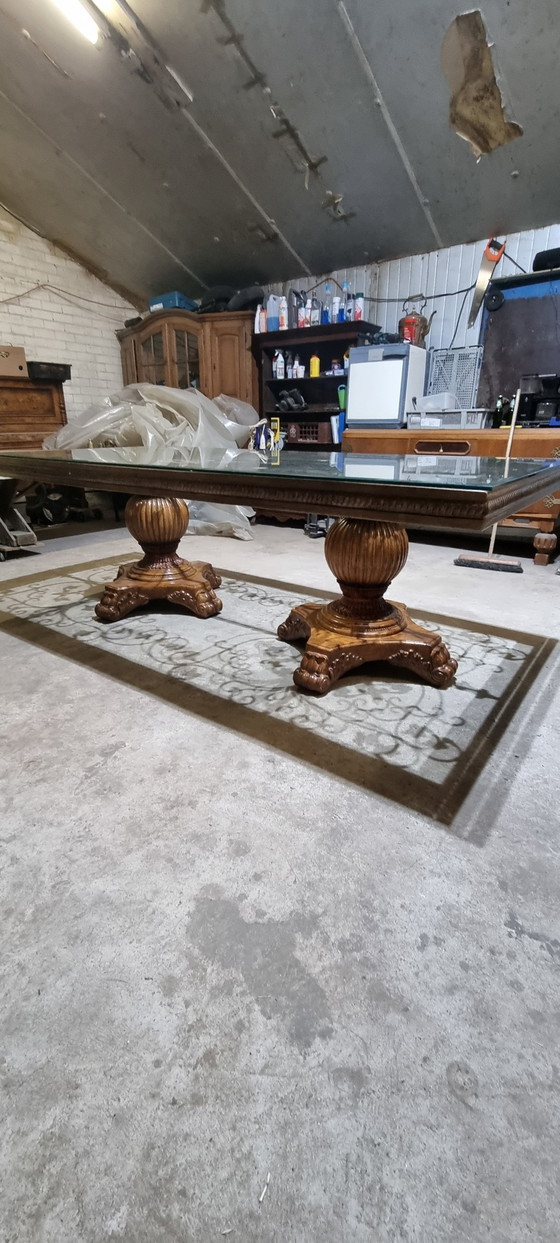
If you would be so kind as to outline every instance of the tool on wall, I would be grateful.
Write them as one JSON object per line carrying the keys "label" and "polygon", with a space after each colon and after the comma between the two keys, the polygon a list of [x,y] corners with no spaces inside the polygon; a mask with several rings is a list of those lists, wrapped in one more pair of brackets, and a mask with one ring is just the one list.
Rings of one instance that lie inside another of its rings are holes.
{"label": "tool on wall", "polygon": [[494,238],[490,238],[485,248],[477,279],[468,321],[468,328],[473,326],[478,315],[484,296],[497,264],[503,256],[505,251],[506,241],[502,243]]}

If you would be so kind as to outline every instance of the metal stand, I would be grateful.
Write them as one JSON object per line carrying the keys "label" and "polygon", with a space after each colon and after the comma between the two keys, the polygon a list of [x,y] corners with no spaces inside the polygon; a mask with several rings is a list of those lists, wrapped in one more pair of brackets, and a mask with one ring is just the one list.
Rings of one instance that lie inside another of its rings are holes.
{"label": "metal stand", "polygon": [[305,534],[310,538],[314,539],[326,536],[329,528],[335,520],[328,517],[321,517],[317,514],[307,514],[304,530]]}
{"label": "metal stand", "polygon": [[17,551],[22,548],[27,548],[36,546],[38,542],[35,534],[25,519],[13,503],[18,487],[17,480],[9,478],[0,478],[0,560],[4,560],[7,553]]}

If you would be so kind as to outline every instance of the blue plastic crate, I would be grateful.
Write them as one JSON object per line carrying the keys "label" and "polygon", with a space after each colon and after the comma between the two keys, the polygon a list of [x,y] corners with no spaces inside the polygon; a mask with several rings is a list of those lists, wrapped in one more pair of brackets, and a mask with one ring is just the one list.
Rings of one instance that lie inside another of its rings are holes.
{"label": "blue plastic crate", "polygon": [[148,303],[148,307],[150,312],[158,311],[164,309],[170,309],[177,308],[195,312],[198,308],[198,304],[178,291],[173,291],[151,298]]}

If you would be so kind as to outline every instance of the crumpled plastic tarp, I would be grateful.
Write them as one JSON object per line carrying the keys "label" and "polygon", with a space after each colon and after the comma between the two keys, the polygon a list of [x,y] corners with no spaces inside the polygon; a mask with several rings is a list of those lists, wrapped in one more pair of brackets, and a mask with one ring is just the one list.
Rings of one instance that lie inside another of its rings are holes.
{"label": "crumpled plastic tarp", "polygon": [[[91,406],[43,442],[45,449],[104,448],[144,447],[146,463],[163,463],[169,450],[195,450],[202,466],[207,456],[215,464],[217,451],[222,450],[221,461],[228,462],[248,452],[245,448],[253,428],[262,422],[253,407],[239,399],[223,395],[211,400],[195,389],[176,389],[160,385],[141,384],[128,386],[97,404]],[[255,513],[251,508],[195,502],[189,504],[190,517],[189,532],[196,534],[231,534],[243,539],[251,538],[249,519]]]}

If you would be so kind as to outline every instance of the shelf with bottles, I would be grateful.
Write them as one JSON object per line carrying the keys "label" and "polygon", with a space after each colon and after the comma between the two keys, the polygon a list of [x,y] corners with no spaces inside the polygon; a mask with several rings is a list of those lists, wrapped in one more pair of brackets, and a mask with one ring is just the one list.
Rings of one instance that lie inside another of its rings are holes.
{"label": "shelf with bottles", "polygon": [[336,386],[347,383],[347,372],[343,370],[331,374],[323,373],[317,376],[296,377],[292,376],[285,378],[272,378],[265,380],[271,391],[275,392],[288,386],[298,387],[303,391],[304,387],[312,386],[312,390],[316,395],[320,385],[331,391],[334,381]]}
{"label": "shelf with bottles", "polygon": [[359,344],[368,344],[365,338],[370,337],[381,331],[380,326],[364,320],[355,320],[313,325],[306,327],[261,332],[255,332],[254,339],[256,344],[269,350],[289,341],[302,346],[311,345],[318,341],[338,339],[351,339],[354,344],[357,337],[365,337]]}
{"label": "shelf with bottles", "polygon": [[311,290],[305,291],[292,288],[287,295],[270,294],[263,304],[259,304],[255,316],[254,328],[255,334],[262,335],[277,331],[302,331],[319,327],[333,327],[344,323],[364,322],[366,300],[362,291],[353,293],[349,282],[344,281],[341,286],[337,281],[326,280],[320,282]]}
{"label": "shelf with bottles", "polygon": [[263,410],[263,417],[270,418],[279,416],[282,418],[295,416],[304,418],[311,416],[321,419],[329,419],[331,415],[340,413],[340,404],[334,402],[329,404],[324,404],[308,403],[305,407],[293,408],[286,410],[280,409],[276,406],[271,406]]}

